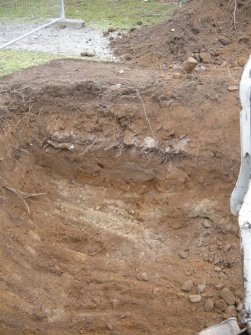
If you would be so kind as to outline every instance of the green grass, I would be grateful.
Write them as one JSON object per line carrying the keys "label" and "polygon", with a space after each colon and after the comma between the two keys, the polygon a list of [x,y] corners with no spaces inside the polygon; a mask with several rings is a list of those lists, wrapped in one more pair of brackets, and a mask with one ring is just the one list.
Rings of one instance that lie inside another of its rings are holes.
{"label": "green grass", "polygon": [[60,56],[43,53],[38,53],[25,51],[0,50],[0,76],[3,76],[22,69],[37,65],[42,64],[54,59],[61,58],[59,57]]}
{"label": "green grass", "polygon": [[44,19],[60,17],[61,9],[61,4],[60,0],[53,1],[49,0],[18,0],[18,2],[14,0],[5,0],[1,6],[0,11],[0,18],[1,22],[6,21],[10,21],[25,22],[30,21],[37,22],[44,21]]}
{"label": "green grass", "polygon": [[135,26],[140,22],[145,25],[156,23],[164,20],[171,16],[176,5],[171,4],[166,4],[160,3],[155,0],[150,0],[146,1],[142,0],[66,0],[65,6],[66,8],[66,16],[69,18],[80,18],[86,21],[86,24],[91,27],[97,27],[106,29],[106,28],[111,26],[120,29],[129,29]]}
{"label": "green grass", "polygon": [[[149,25],[166,19],[171,15],[176,5],[157,2],[157,0],[77,0],[65,0],[65,7],[66,17],[71,18],[77,18],[84,19],[88,26],[104,28],[111,26],[121,29],[128,29],[134,26],[139,22]],[[31,0],[18,0],[18,2],[11,0],[5,0],[0,9],[0,21],[11,21],[32,22],[42,21],[49,18],[55,18],[60,17],[60,6],[61,0]]]}
{"label": "green grass", "polygon": [[[85,20],[87,26],[95,28],[107,29],[109,27],[113,27],[122,30],[127,30],[139,24],[147,25],[163,21],[172,15],[175,6],[170,4],[162,4],[154,0],[150,0],[146,1],[142,0],[65,0],[65,9],[67,18],[79,18]],[[16,71],[37,65],[42,64],[54,59],[58,59],[63,57],[46,53],[41,53],[24,51],[8,50],[0,50],[0,76],[6,75]],[[51,2],[51,0],[31,0],[32,7],[30,9],[29,18],[29,22],[38,18],[32,17],[33,13],[39,13],[39,17],[47,18],[49,16],[46,4]],[[16,7],[16,2],[10,2],[14,7],[3,8],[0,11],[0,22],[6,20],[12,20],[23,15],[24,9]],[[21,4],[27,3],[26,0],[19,0]],[[52,16],[56,17],[58,15],[54,12]],[[21,21],[26,20],[22,17]],[[59,8],[57,11],[59,17]]]}

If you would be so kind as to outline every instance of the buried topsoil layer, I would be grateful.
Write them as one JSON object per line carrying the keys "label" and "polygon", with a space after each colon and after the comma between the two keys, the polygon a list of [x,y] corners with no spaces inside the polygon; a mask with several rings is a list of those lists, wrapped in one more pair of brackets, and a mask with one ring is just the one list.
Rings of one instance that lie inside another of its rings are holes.
{"label": "buried topsoil layer", "polygon": [[[241,284],[238,231],[237,226],[229,211],[229,197],[238,172],[239,150],[238,120],[239,112],[237,93],[227,91],[229,78],[221,70],[214,74],[209,72],[175,82],[166,74],[135,69],[125,65],[88,63],[77,61],[57,61],[48,65],[34,68],[4,79],[1,84],[1,130],[0,153],[1,174],[0,219],[1,230],[0,243],[0,334],[192,334],[235,313],[235,309],[241,298]],[[221,291],[224,287],[230,290],[227,297]]]}

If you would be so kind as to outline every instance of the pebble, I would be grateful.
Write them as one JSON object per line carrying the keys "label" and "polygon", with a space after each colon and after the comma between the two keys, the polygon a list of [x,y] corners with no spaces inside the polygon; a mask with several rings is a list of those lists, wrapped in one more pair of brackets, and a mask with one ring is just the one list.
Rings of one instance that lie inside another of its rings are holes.
{"label": "pebble", "polygon": [[246,57],[242,57],[238,58],[237,62],[240,67],[242,67],[246,64],[247,60]]}
{"label": "pebble", "polygon": [[232,248],[231,244],[227,244],[226,246],[225,244],[224,251],[225,252],[229,252]]}
{"label": "pebble", "polygon": [[192,303],[197,303],[201,301],[201,296],[199,295],[189,295],[189,301]]}
{"label": "pebble", "polygon": [[213,225],[211,224],[213,223],[208,220],[204,220],[202,224],[204,228],[206,228],[207,229],[212,227]]}
{"label": "pebble", "polygon": [[237,314],[236,310],[234,305],[230,305],[232,306],[228,306],[225,311],[227,317],[235,317]]}
{"label": "pebble", "polygon": [[96,54],[95,50],[88,50],[81,52],[80,56],[83,57],[95,57],[96,55]]}
{"label": "pebble", "polygon": [[156,237],[156,241],[157,240],[164,243],[165,242],[165,238],[161,235],[159,235]]}
{"label": "pebble", "polygon": [[244,307],[242,302],[238,303],[238,304],[236,308],[236,309],[238,312],[242,311]]}
{"label": "pebble", "polygon": [[218,39],[221,44],[225,46],[230,44],[231,42],[231,40],[225,37],[222,37]]}
{"label": "pebble", "polygon": [[183,259],[186,259],[188,256],[186,252],[182,251],[179,252],[179,257]]}
{"label": "pebble", "polygon": [[185,281],[181,287],[181,290],[186,292],[190,292],[193,288],[194,285],[193,280],[190,279],[190,280]]}
{"label": "pebble", "polygon": [[111,86],[110,85],[110,89],[113,91],[117,90],[121,88],[122,84],[119,83]]}
{"label": "pebble", "polygon": [[115,32],[117,29],[115,27],[109,27],[107,31],[110,32],[108,33]]}
{"label": "pebble", "polygon": [[204,284],[199,284],[198,287],[198,291],[199,293],[203,293],[205,291],[206,287],[206,285]]}
{"label": "pebble", "polygon": [[211,54],[208,52],[201,52],[199,55],[201,62],[207,64],[211,63],[212,59]]}
{"label": "pebble", "polygon": [[106,325],[108,329],[109,330],[113,330],[113,326],[109,323],[106,324]]}
{"label": "pebble", "polygon": [[136,278],[140,281],[148,281],[149,279],[147,273],[138,273],[136,276]]}
{"label": "pebble", "polygon": [[218,283],[215,287],[218,291],[219,290],[223,289],[224,285],[222,283]]}
{"label": "pebble", "polygon": [[238,89],[239,89],[237,85],[235,86],[230,86],[228,87],[228,91],[233,92],[238,91]]}
{"label": "pebble", "polygon": [[28,235],[30,238],[31,239],[36,242],[41,242],[41,239],[39,235],[34,231],[30,230],[28,233]]}
{"label": "pebble", "polygon": [[187,73],[191,73],[195,68],[198,64],[198,63],[193,57],[189,57],[182,65],[182,71]]}
{"label": "pebble", "polygon": [[214,305],[214,301],[212,300],[207,300],[205,303],[204,307],[204,311],[209,312],[213,311]]}
{"label": "pebble", "polygon": [[235,297],[233,293],[227,288],[225,288],[219,292],[221,293],[219,294],[222,299],[229,305],[234,305],[235,303]]}
{"label": "pebble", "polygon": [[112,299],[111,302],[113,310],[117,309],[117,308],[119,304],[119,300],[117,299]]}
{"label": "pebble", "polygon": [[216,309],[222,312],[224,312],[226,310],[227,306],[227,305],[223,299],[218,299],[220,300],[216,300],[214,304]]}
{"label": "pebble", "polygon": [[182,73],[178,72],[174,72],[173,75],[173,79],[181,79],[182,77]]}
{"label": "pebble", "polygon": [[98,306],[101,304],[101,299],[98,297],[93,297],[92,301]]}

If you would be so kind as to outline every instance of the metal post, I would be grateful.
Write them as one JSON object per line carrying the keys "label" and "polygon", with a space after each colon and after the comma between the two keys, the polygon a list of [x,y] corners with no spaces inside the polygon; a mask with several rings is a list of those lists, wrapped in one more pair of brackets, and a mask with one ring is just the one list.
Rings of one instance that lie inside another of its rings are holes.
{"label": "metal post", "polygon": [[61,0],[61,18],[64,19],[65,19],[65,13],[64,0]]}
{"label": "metal post", "polygon": [[57,19],[56,19],[35,29],[25,34],[24,34],[21,36],[12,40],[11,41],[4,44],[0,46],[0,49],[2,49],[22,39],[34,33],[35,32],[36,32],[53,24],[63,19],[64,18],[59,18]]}
{"label": "metal post", "polygon": [[[45,28],[61,20],[65,19],[65,15],[64,0],[56,0],[57,2],[57,6],[61,5],[61,10],[59,8],[57,9],[61,11],[57,14],[61,17],[56,18],[51,21],[40,26],[10,41],[5,43],[2,45],[0,45],[0,49],[1,49],[5,48],[22,39],[36,32],[41,29]],[[1,23],[1,18],[0,21]]]}

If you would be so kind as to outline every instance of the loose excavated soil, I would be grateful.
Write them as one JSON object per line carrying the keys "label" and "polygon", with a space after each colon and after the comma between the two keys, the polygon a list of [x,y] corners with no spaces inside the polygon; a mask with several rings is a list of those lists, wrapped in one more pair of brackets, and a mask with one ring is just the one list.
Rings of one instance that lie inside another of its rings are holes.
{"label": "loose excavated soil", "polygon": [[[219,289],[225,287],[231,290],[238,305],[241,298],[241,268],[239,250],[238,227],[229,210],[229,197],[237,177],[239,165],[239,108],[237,92],[229,92],[227,88],[231,80],[224,69],[213,69],[174,81],[169,73],[134,68],[127,64],[94,63],[78,61],[56,61],[47,65],[27,70],[2,80],[0,98],[1,106],[0,177],[0,227],[0,334],[38,334],[59,335],[68,334],[194,334],[208,325],[215,324],[230,315],[216,308],[225,304],[219,301]],[[197,294],[199,284],[205,284],[200,301],[196,303],[189,302],[189,294]],[[180,287],[189,279],[193,280],[194,286],[190,293],[183,292]],[[204,305],[210,300],[219,303],[208,312],[204,310]],[[239,77],[239,69],[232,69],[232,76]]]}
{"label": "loose excavated soil", "polygon": [[220,65],[226,62],[231,65],[235,65],[249,56],[251,48],[251,24],[250,20],[251,10],[251,4],[250,0],[238,0],[236,11],[235,9],[235,0],[194,0],[190,3],[179,10],[175,14],[170,20],[153,26],[143,27],[134,31],[120,39],[117,39],[113,44],[115,52],[122,58],[141,65],[162,68],[172,67],[181,63],[189,56],[193,56],[200,62],[199,53],[204,52],[211,53],[212,63]]}

